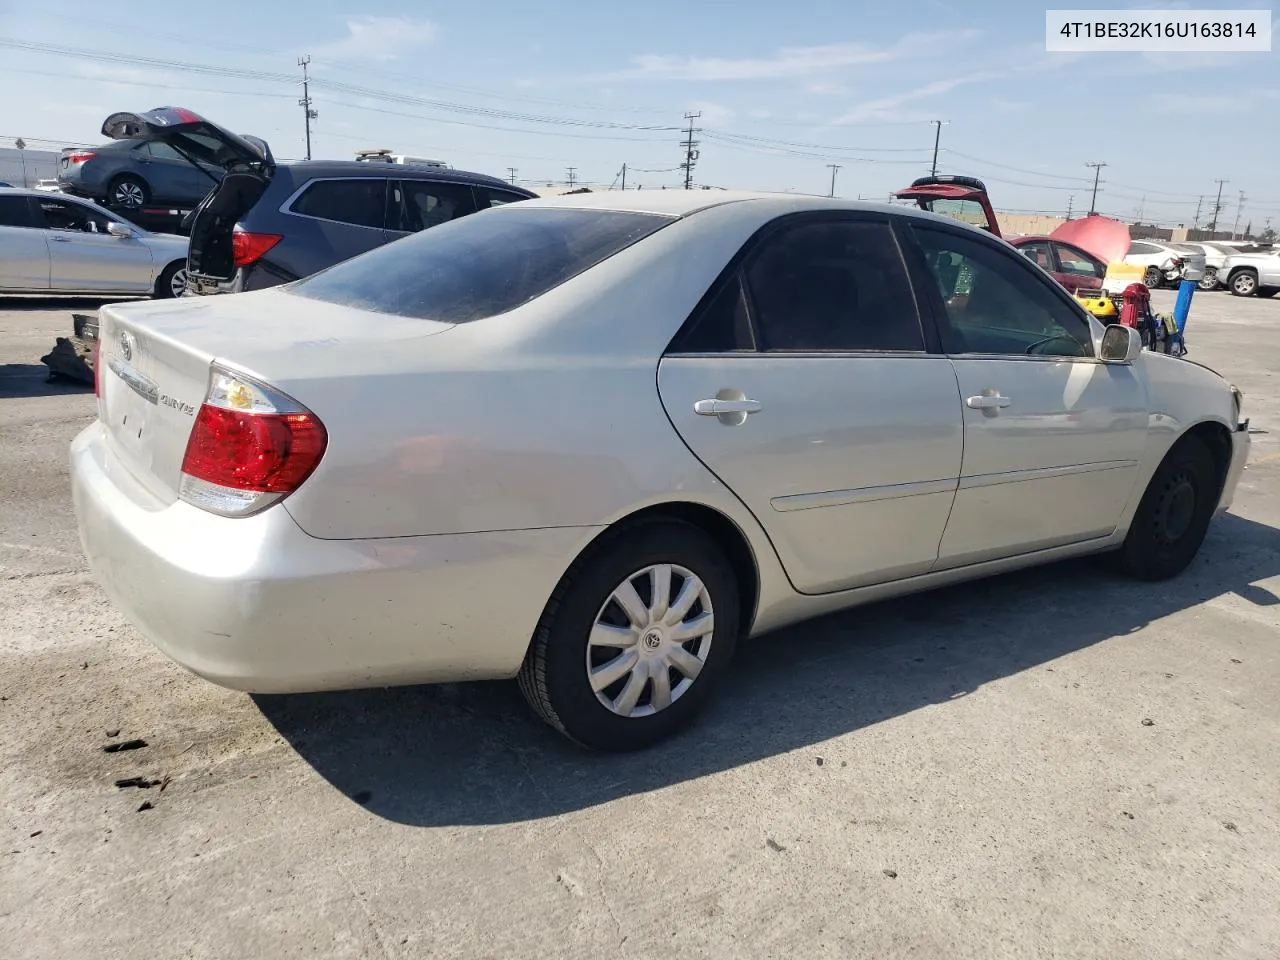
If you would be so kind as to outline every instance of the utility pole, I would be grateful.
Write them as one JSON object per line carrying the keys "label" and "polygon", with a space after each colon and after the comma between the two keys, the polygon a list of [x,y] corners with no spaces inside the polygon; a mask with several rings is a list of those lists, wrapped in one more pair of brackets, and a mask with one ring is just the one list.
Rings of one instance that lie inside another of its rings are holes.
{"label": "utility pole", "polygon": [[1213,239],[1212,235],[1216,232],[1218,221],[1218,216],[1221,210],[1221,198],[1223,185],[1230,180],[1224,179],[1219,179],[1215,181],[1218,185],[1218,191],[1214,206],[1212,220],[1208,228],[1211,235],[1209,239]]}
{"label": "utility pole", "polygon": [[1092,192],[1089,215],[1094,215],[1096,212],[1096,197],[1098,190],[1100,174],[1101,169],[1109,164],[1105,162],[1091,162],[1084,165],[1095,169],[1095,179]]}
{"label": "utility pole", "polygon": [[514,185],[516,183],[518,169],[514,167],[508,167],[509,175],[509,182]]}
{"label": "utility pole", "polygon": [[622,164],[621,175],[621,190],[625,192],[626,186],[626,181],[627,165],[625,162]]}
{"label": "utility pole", "polygon": [[29,187],[28,176],[25,161],[25,152],[26,142],[20,137],[14,141],[16,147],[19,151],[23,174],[23,188]]}
{"label": "utility pole", "polygon": [[318,112],[312,108],[312,100],[309,95],[309,83],[308,66],[311,61],[310,54],[298,58],[297,64],[302,68],[303,76],[302,82],[304,97],[297,102],[304,108],[306,139],[306,148],[305,159],[311,160],[311,120],[318,118]]}
{"label": "utility pole", "polygon": [[829,191],[829,197],[834,198],[835,196],[835,191],[836,175],[841,166],[835,163],[826,165],[832,170],[830,193]]}
{"label": "utility pole", "polygon": [[1071,221],[1073,210],[1074,196],[1073,194],[1069,196],[1068,205],[1066,213],[1066,219]]}
{"label": "utility pole", "polygon": [[935,142],[933,152],[933,157],[931,167],[931,176],[936,176],[937,172],[937,161],[939,149],[941,125],[949,124],[949,121],[937,120],[931,121],[935,126]]}
{"label": "utility pole", "polygon": [[1139,204],[1136,209],[1135,221],[1140,224],[1141,223],[1145,213],[1145,195],[1143,195]]}
{"label": "utility pole", "polygon": [[1237,210],[1232,233],[1232,239],[1235,239],[1238,228],[1242,210],[1246,197],[1244,191],[1239,191],[1238,196],[1238,201]]}
{"label": "utility pole", "polygon": [[1198,197],[1196,212],[1193,221],[1193,230],[1198,228],[1199,221],[1203,199],[1203,194]]}
{"label": "utility pole", "polygon": [[569,166],[571,167],[567,167],[567,185],[571,190],[575,187],[576,181],[576,167]]}
{"label": "utility pole", "polygon": [[686,132],[686,138],[681,142],[685,149],[685,160],[678,166],[685,171],[684,189],[688,190],[692,188],[693,174],[694,167],[699,155],[697,148],[699,141],[694,140],[694,133],[701,132],[700,128],[695,128],[694,121],[701,117],[701,111],[693,113],[685,112],[684,119],[688,121],[688,128]]}

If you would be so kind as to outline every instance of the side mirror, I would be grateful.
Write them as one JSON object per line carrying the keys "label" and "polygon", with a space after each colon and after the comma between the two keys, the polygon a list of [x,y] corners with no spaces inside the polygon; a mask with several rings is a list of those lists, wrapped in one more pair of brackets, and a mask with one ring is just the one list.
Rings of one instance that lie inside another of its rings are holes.
{"label": "side mirror", "polygon": [[108,234],[118,238],[130,238],[135,235],[133,230],[125,224],[117,221],[108,221],[106,227]]}
{"label": "side mirror", "polygon": [[1139,357],[1142,349],[1142,342],[1140,333],[1134,328],[1118,324],[1113,324],[1106,327],[1100,346],[1099,359],[1106,363],[1116,363],[1131,364]]}

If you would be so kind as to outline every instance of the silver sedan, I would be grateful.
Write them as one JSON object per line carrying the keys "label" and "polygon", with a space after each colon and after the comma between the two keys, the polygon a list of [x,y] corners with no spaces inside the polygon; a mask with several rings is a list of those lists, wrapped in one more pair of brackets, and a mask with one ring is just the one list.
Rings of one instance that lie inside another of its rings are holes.
{"label": "silver sedan", "polygon": [[178,297],[185,291],[187,238],[149,232],[88,201],[46,191],[0,188],[0,294],[32,294]]}
{"label": "silver sedan", "polygon": [[666,191],[533,200],[480,213],[383,247],[284,288],[232,297],[107,306],[101,312],[99,417],[72,445],[74,499],[85,549],[98,578],[138,628],[181,664],[220,685],[270,693],[515,676],[537,714],[578,742],[599,749],[639,748],[669,734],[693,717],[724,674],[738,640],[839,608],[1076,555],[1112,551],[1129,574],[1152,581],[1177,575],[1194,559],[1213,516],[1230,504],[1250,446],[1238,391],[1206,367],[1142,350],[1136,330],[1101,326],[1016,250],[971,227],[915,210],[790,196]]}

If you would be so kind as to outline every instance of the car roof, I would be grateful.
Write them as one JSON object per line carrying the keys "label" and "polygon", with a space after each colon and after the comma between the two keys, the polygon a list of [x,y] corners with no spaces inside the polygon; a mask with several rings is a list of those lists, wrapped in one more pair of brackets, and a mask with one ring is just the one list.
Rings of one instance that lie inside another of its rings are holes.
{"label": "car roof", "polygon": [[519,208],[546,207],[596,209],[680,217],[688,216],[699,211],[731,204],[750,204],[754,215],[774,216],[811,210],[885,213],[953,224],[988,235],[986,231],[952,218],[924,211],[915,206],[838,199],[813,195],[756,191],[705,190],[675,190],[604,191],[588,194],[569,194],[534,198],[520,203]]}
{"label": "car roof", "polygon": [[429,179],[439,181],[491,186],[526,194],[530,192],[493,176],[462,170],[350,160],[304,160],[300,161],[280,161],[276,167],[288,169],[296,179],[307,179],[319,177],[393,177],[399,179]]}

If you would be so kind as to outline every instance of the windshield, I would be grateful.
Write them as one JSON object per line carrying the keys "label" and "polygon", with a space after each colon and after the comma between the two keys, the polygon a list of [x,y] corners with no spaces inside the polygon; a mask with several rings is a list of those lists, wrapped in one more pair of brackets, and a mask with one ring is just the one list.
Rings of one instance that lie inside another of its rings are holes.
{"label": "windshield", "polygon": [[338,264],[289,287],[297,295],[382,313],[453,323],[469,322],[507,312],[545,293],[672,222],[673,218],[648,214],[587,209],[521,208],[514,204],[505,209],[485,211],[442,224]]}

